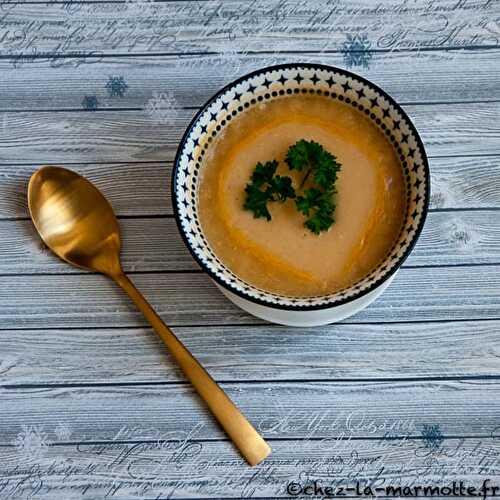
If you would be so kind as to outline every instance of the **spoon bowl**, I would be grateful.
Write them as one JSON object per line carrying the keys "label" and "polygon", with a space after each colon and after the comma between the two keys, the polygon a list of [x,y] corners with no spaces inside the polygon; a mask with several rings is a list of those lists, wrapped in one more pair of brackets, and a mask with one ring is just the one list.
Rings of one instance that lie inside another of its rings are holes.
{"label": "spoon bowl", "polygon": [[32,220],[43,241],[54,253],[67,262],[76,266],[114,276],[121,274],[119,255],[121,246],[119,225],[110,204],[97,188],[83,177],[69,170],[53,166],[41,167],[31,178],[28,187],[28,204]]}
{"label": "spoon bowl", "polygon": [[120,261],[120,234],[118,222],[108,201],[92,183],[76,173],[60,167],[47,166],[40,169],[32,175],[28,188],[28,203],[31,216],[37,230],[45,243],[54,253],[67,262],[82,268],[106,274],[116,282],[130,297],[165,344],[173,357],[220,424],[249,463],[255,465],[261,462],[271,451],[270,447],[224,392],[169,328],[165,324],[142,295],[124,273]]}

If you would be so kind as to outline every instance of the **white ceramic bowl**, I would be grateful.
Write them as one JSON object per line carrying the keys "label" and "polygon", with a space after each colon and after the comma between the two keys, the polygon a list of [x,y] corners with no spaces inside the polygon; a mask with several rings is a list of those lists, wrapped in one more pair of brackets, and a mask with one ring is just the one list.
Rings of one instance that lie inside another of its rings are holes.
{"label": "white ceramic bowl", "polygon": [[[230,300],[249,313],[272,322],[295,326],[309,326],[325,324],[341,320],[361,310],[378,297],[389,284],[395,273],[410,253],[422,229],[428,209],[430,185],[429,167],[422,142],[414,126],[404,111],[389,95],[366,79],[342,69],[316,64],[286,64],[264,68],[242,77],[222,89],[203,106],[190,123],[180,143],[175,160],[172,181],[172,198],[175,217],[184,242],[197,262],[212,278]],[[245,282],[224,265],[213,251],[204,235],[198,216],[198,188],[203,157],[214,137],[230,125],[234,117],[252,107],[266,101],[299,93],[314,93],[328,99],[337,99],[358,109],[374,122],[392,143],[399,156],[406,183],[407,198],[405,222],[398,238],[382,263],[357,282],[332,294],[300,298],[281,295],[263,290]]]}

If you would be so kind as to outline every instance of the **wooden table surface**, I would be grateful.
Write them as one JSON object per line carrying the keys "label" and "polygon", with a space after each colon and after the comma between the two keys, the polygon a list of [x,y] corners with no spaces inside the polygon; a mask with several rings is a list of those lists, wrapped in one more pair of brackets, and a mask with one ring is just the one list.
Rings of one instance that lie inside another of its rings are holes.
{"label": "wooden table surface", "polygon": [[[447,485],[454,480],[478,487],[487,479],[500,486],[500,8],[499,0],[209,1],[45,1],[0,1],[0,499],[44,499],[289,498],[291,481],[336,486],[359,480],[364,487]],[[399,101],[417,126],[427,148],[432,176],[431,209],[419,243],[387,291],[369,308],[339,324],[311,329],[272,326],[242,312],[225,299],[187,253],[174,224],[169,189],[172,161],[183,130],[200,105],[223,85],[249,71],[275,62],[319,62],[350,69],[375,82]],[[64,165],[86,175],[110,198],[123,229],[124,268],[166,321],[265,436],[275,452],[253,470],[242,461],[127,298],[107,278],[70,267],[54,258],[36,237],[26,209],[26,184],[31,173],[42,164]]]}

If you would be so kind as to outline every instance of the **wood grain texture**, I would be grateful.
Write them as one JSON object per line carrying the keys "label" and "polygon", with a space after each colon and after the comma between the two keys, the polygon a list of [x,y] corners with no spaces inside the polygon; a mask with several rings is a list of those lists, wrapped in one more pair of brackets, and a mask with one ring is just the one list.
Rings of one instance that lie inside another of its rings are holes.
{"label": "wood grain texture", "polygon": [[[252,498],[270,500],[291,498],[286,489],[287,483],[299,481],[307,485],[317,479],[320,485],[354,487],[356,479],[362,481],[361,487],[410,486],[449,485],[451,481],[448,471],[453,470],[453,479],[479,489],[486,478],[495,479],[498,474],[497,458],[500,452],[498,438],[447,439],[434,448],[431,440],[420,439],[416,440],[407,439],[388,441],[370,439],[353,441],[334,438],[322,441],[272,441],[273,453],[259,466],[250,469],[237,455],[229,442],[201,442],[185,441],[185,434],[164,435],[151,432],[157,438],[152,441],[124,443],[118,442],[85,445],[63,444],[48,447],[38,461],[39,466],[34,478],[27,459],[14,447],[0,447],[0,474],[4,479],[4,492],[12,499],[23,499],[30,495],[43,500],[52,500],[55,494],[66,500],[86,498],[100,499],[110,496],[119,500],[165,500],[175,498],[194,500],[230,498]],[[46,430],[52,438],[56,421]],[[355,493],[344,491],[346,498],[356,498]],[[395,498],[387,496],[377,493],[376,499]],[[70,464],[67,468],[62,465],[54,469],[54,464]],[[176,441],[165,441],[173,437]]]}
{"label": "wood grain texture", "polygon": [[[101,162],[164,161],[173,160],[179,141],[195,110],[181,109],[171,126],[158,126],[143,110],[125,111],[82,112],[70,111],[53,113],[47,112],[24,112],[2,113],[6,124],[3,130],[0,152],[0,163],[54,163],[75,162],[96,163]],[[500,127],[496,118],[500,112],[500,102],[488,103],[469,103],[430,105],[409,105],[404,107],[421,135],[429,155],[500,154]]]}
{"label": "wood grain texture", "polygon": [[[116,214],[125,216],[172,215],[170,192],[172,162],[138,163],[117,163],[101,164],[63,163],[57,162],[58,165],[67,167],[89,178],[99,188],[112,204]],[[24,165],[18,163],[11,165],[0,165],[0,183],[2,194],[0,198],[0,218],[17,217],[28,217],[27,200],[27,186],[29,178],[42,164]]]}
{"label": "wood grain texture", "polygon": [[[52,275],[0,276],[0,328],[24,328],[39,327],[54,328],[66,326],[82,327],[101,326],[142,326],[145,322],[120,290],[104,276],[83,274],[79,275]],[[351,318],[348,322],[384,322],[407,321],[495,319],[500,318],[500,265],[487,266],[436,268],[405,268],[400,270],[392,284],[375,303]],[[234,306],[216,290],[215,286],[205,274],[163,273],[133,275],[133,280],[168,324],[175,325],[218,325],[238,323],[263,323]]]}
{"label": "wood grain texture", "polygon": [[[131,216],[172,215],[170,193],[171,173],[172,167],[171,162],[158,162],[156,163],[118,163],[100,164],[62,163],[61,165],[74,170],[87,177],[94,182],[110,201],[118,215]],[[481,208],[500,207],[500,156],[484,157],[435,157],[430,159],[431,179],[431,208],[445,209],[452,208]],[[0,165],[0,181],[2,196],[0,196],[0,218],[28,217],[26,193],[28,179],[39,165],[25,165],[15,163],[7,165]]]}
{"label": "wood grain texture", "polygon": [[430,162],[431,178],[431,208],[472,208],[500,207],[500,156],[491,157],[469,157],[431,158]]}
{"label": "wood grain texture", "polygon": [[[217,381],[236,381],[318,380],[421,379],[451,377],[487,377],[500,375],[500,320],[434,323],[378,325],[333,325],[311,329],[274,326],[178,327],[175,332]],[[64,329],[42,330],[17,330],[0,332],[0,385],[12,387],[21,384],[90,384],[155,383],[185,381],[183,377],[150,328],[110,329]]]}
{"label": "wood grain texture", "polygon": [[[234,79],[251,71],[270,65],[292,61],[326,64],[343,68],[347,65],[343,53],[299,54],[227,54],[197,54],[180,56],[162,56],[114,57],[95,61],[90,64],[54,67],[43,60],[36,59],[19,67],[14,67],[11,60],[0,59],[0,111],[16,110],[81,109],[84,96],[96,96],[99,107],[103,109],[122,108],[143,108],[155,92],[172,92],[178,107],[200,106],[221,88]],[[350,69],[380,86],[400,102],[487,101],[500,99],[500,69],[497,63],[500,49],[481,51],[464,49],[457,52],[437,51],[426,51],[419,54],[395,51],[378,53],[373,56],[369,67],[355,67]],[[110,75],[122,75],[129,87],[122,98],[110,98],[106,86]]]}
{"label": "wood grain texture", "polygon": [[[120,220],[120,225],[122,240],[122,251],[121,256],[124,269],[128,272],[133,271],[175,271],[200,270],[184,244],[182,240],[173,218],[142,218]],[[0,238],[2,242],[0,268],[0,274],[29,273],[82,273],[81,269],[70,266],[59,259],[45,246],[39,237],[31,221],[27,220],[17,220],[15,221],[0,221]]]}
{"label": "wood grain texture", "polygon": [[[396,50],[449,47],[460,48],[469,46],[484,47],[498,46],[497,32],[483,21],[484,16],[498,17],[498,5],[494,2],[461,8],[454,0],[440,0],[438,8],[430,9],[423,4],[402,9],[398,0],[388,0],[378,7],[368,0],[360,0],[338,4],[315,2],[300,5],[284,4],[278,0],[258,1],[246,6],[241,0],[227,0],[223,2],[178,1],[155,4],[152,9],[137,2],[69,5],[53,4],[43,5],[18,3],[7,7],[3,20],[4,32],[8,33],[14,27],[20,29],[30,27],[30,33],[40,36],[19,39],[12,35],[5,37],[4,48],[8,55],[25,54],[43,56],[58,55],[71,56],[77,61],[87,60],[84,56],[90,53],[97,57],[113,54],[131,54],[177,52],[203,52],[235,50],[249,51],[273,48],[283,51],[322,50],[342,50],[347,34],[364,33],[369,37],[370,48],[382,50]],[[456,33],[457,26],[462,28]]]}
{"label": "wood grain texture", "polygon": [[[500,264],[500,219],[498,211],[476,211],[430,212],[424,230],[415,248],[405,265],[413,266],[428,265],[489,264]],[[138,219],[123,219],[120,224],[122,233],[122,260],[124,268],[127,272],[177,271],[196,270],[200,269],[183,243],[173,218],[142,218]],[[27,220],[0,220],[0,240],[2,244],[0,251],[0,274],[33,273],[56,273],[69,274],[82,271],[61,261],[47,249],[37,234],[31,222]]]}
{"label": "wood grain texture", "polygon": [[[388,423],[400,420],[413,422],[413,426],[404,433],[395,431],[395,437],[418,436],[417,429],[427,422],[438,422],[443,435],[488,436],[499,426],[498,417],[500,410],[500,386],[496,381],[384,382],[329,382],[284,382],[236,384],[226,383],[220,384],[231,398],[266,438],[330,438],[339,433],[349,433],[352,438],[384,438]],[[187,433],[200,423],[196,439],[224,439],[224,434],[188,384],[162,386],[126,386],[53,388],[0,389],[2,404],[2,424],[1,445],[8,445],[14,440],[19,428],[19,415],[23,415],[23,425],[47,427],[55,421],[73,427],[72,442],[111,441],[125,421],[130,428],[145,429],[155,428],[161,433]],[[307,433],[307,429],[315,415],[324,416],[324,422]],[[371,421],[370,426],[360,425],[349,427],[349,419]],[[146,439],[144,435],[134,439]]]}

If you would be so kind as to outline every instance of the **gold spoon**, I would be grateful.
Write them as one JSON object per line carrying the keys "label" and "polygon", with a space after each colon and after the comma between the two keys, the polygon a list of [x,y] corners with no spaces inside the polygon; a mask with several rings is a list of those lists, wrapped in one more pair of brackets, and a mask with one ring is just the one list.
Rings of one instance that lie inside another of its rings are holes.
{"label": "gold spoon", "polygon": [[69,170],[53,166],[47,166],[41,168],[31,176],[28,188],[28,201],[30,214],[35,226],[43,241],[57,256],[73,265],[105,274],[114,280],[130,297],[166,345],[172,355],[203,400],[244,457],[252,466],[258,464],[268,456],[271,449],[265,441],[224,392],[161,319],[124,273],[120,261],[120,250],[121,246],[118,222],[108,201],[94,185],[83,177]]}

